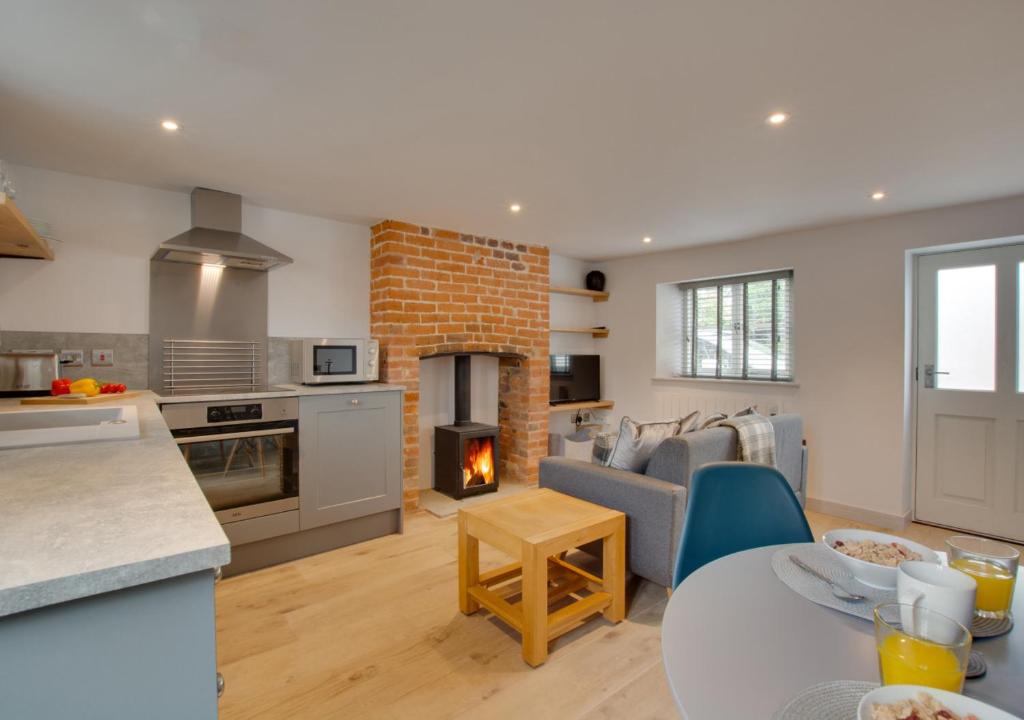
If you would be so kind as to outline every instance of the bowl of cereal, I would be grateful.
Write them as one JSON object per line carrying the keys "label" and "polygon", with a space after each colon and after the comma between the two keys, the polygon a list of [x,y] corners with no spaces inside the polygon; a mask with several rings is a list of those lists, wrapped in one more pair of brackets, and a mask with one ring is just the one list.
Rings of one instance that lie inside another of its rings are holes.
{"label": "bowl of cereal", "polygon": [[867,693],[861,700],[858,707],[857,720],[905,720],[909,718],[920,720],[1022,720],[1016,716],[969,697],[948,691],[916,685],[889,685],[877,688]]}
{"label": "bowl of cereal", "polygon": [[837,529],[825,533],[822,539],[824,544],[858,581],[873,587],[885,589],[895,589],[899,564],[905,560],[921,560],[940,564],[940,558],[936,552],[918,543],[897,536],[867,530],[853,529]]}

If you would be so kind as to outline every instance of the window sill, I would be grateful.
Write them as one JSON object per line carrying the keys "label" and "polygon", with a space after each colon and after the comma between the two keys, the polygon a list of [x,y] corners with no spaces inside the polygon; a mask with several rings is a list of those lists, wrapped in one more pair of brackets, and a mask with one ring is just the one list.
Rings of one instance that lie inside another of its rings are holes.
{"label": "window sill", "polygon": [[652,378],[652,381],[658,383],[696,383],[727,384],[766,386],[785,388],[800,388],[799,383],[792,381],[779,381],[729,378],[714,378],[670,377],[658,376]]}

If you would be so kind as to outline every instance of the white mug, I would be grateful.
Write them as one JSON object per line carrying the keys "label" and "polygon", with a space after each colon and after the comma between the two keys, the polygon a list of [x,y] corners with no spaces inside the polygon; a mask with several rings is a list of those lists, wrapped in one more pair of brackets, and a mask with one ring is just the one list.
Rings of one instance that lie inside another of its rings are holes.
{"label": "white mug", "polygon": [[[898,566],[897,577],[897,602],[933,611],[952,619],[970,629],[974,612],[977,584],[974,578],[951,567],[923,561],[904,561]],[[937,641],[942,642],[941,638],[933,638]]]}

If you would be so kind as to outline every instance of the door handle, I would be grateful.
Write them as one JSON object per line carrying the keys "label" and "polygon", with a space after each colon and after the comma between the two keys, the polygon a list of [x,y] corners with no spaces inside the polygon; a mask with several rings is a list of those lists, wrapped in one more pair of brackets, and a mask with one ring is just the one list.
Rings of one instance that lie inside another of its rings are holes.
{"label": "door handle", "polygon": [[930,364],[926,364],[924,367],[924,387],[927,389],[934,389],[935,385],[935,375],[948,375],[951,373],[947,371],[941,371],[935,370],[934,365]]}

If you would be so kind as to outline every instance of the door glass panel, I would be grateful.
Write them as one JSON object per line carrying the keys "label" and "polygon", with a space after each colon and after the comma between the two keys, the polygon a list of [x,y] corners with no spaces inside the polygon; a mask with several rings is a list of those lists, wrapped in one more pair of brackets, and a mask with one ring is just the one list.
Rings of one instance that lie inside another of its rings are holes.
{"label": "door glass panel", "polygon": [[296,436],[293,432],[279,434],[182,443],[179,447],[214,512],[298,496],[298,457]]}
{"label": "door glass panel", "polygon": [[974,267],[946,268],[937,272],[936,339],[936,387],[941,389],[987,391],[995,391],[996,313],[996,269],[994,264]]}

